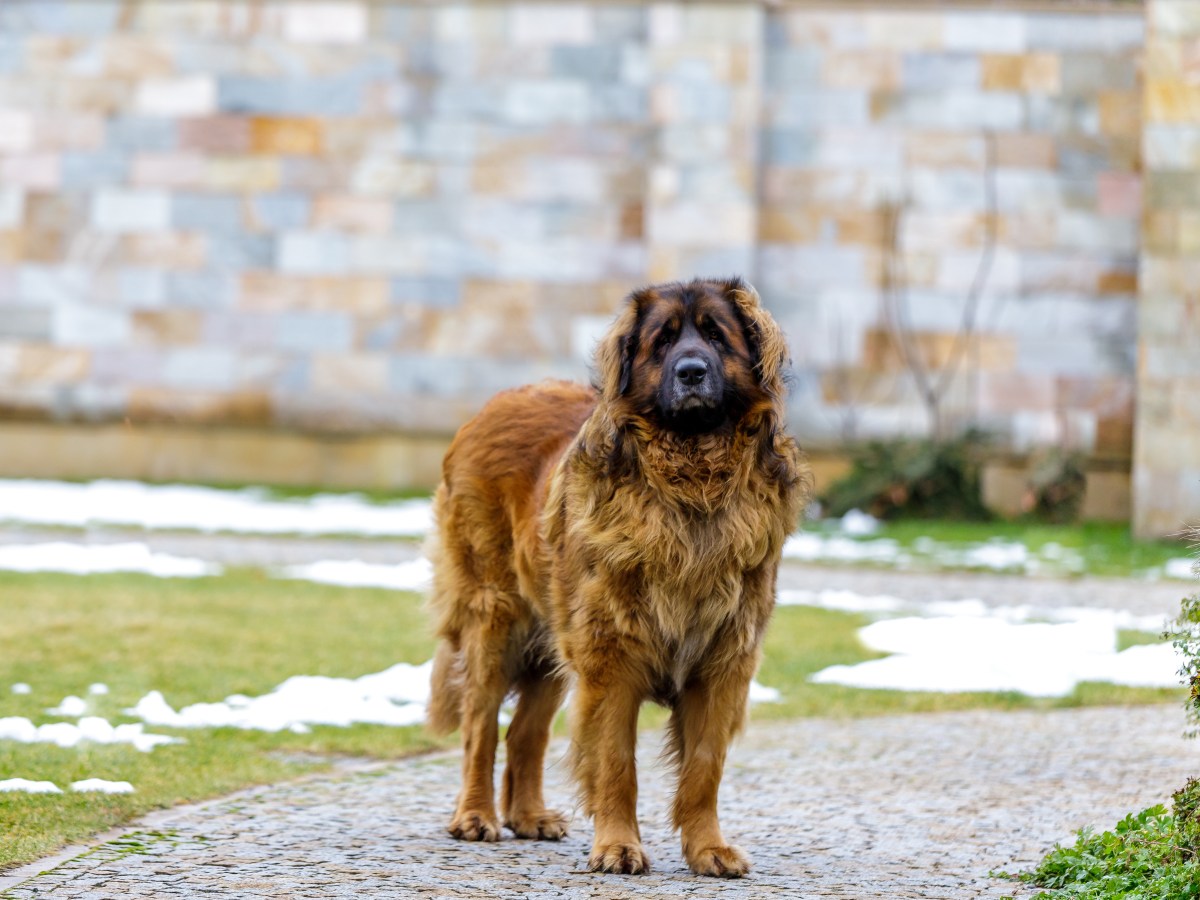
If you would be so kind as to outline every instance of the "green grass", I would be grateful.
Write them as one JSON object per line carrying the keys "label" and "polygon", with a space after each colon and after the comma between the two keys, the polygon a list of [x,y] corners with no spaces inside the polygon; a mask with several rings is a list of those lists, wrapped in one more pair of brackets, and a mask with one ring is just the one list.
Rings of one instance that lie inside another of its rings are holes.
{"label": "green grass", "polygon": [[[356,677],[403,661],[415,663],[428,659],[434,647],[418,595],[274,580],[252,571],[236,571],[220,578],[162,580],[136,575],[91,576],[0,574],[0,604],[5,622],[0,637],[0,716],[26,716],[38,723],[56,720],[43,712],[70,694],[83,696],[94,681],[109,685],[110,694],[91,698],[94,712],[115,722],[134,721],[121,713],[151,690],[159,689],[174,708],[235,694],[261,695],[296,673]],[[361,725],[348,728],[317,727],[305,735],[220,729],[146,730],[180,735],[186,742],[141,753],[125,746],[84,745],[68,749],[0,740],[0,776],[52,781],[63,787],[90,776],[132,782],[137,792],[128,796],[0,794],[0,869],[37,858],[154,809],[216,796],[242,787],[294,777],[325,765],[336,754],[390,759],[440,745],[421,729]],[[783,702],[756,706],[751,716],[760,720],[809,715],[854,716],[980,708],[1015,708],[1179,701],[1183,692],[1082,685],[1070,698],[1038,702],[1013,694],[942,694],[868,690],[806,683],[807,676],[827,666],[874,658],[856,639],[862,616],[802,607],[780,607],[768,633],[759,681],[783,692]],[[647,706],[646,724],[662,723],[664,713]],[[10,684],[30,683],[31,695],[11,695]]]}
{"label": "green grass", "polygon": [[[172,707],[221,699],[233,693],[262,695],[295,673],[355,677],[402,661],[421,662],[431,656],[432,644],[417,595],[270,580],[248,572],[227,577],[190,580],[160,580],[143,576],[0,575],[0,606],[4,611],[4,628],[0,635],[0,716],[26,716],[38,723],[56,720],[43,712],[69,694],[84,696],[89,685],[101,681],[110,687],[109,695],[92,698],[95,713],[116,722],[135,720],[120,713],[154,688],[162,691]],[[300,754],[394,757],[434,746],[422,729],[359,725],[348,728],[316,727],[309,735],[278,734],[230,729],[171,730],[154,726],[147,731],[179,734],[187,742],[142,753],[123,745],[83,745],[70,749],[0,740],[0,776],[52,781],[62,787],[87,776],[131,781],[137,792],[130,795],[4,793],[0,802],[0,868],[31,859],[150,810],[293,776],[323,764],[321,758],[297,759]],[[19,681],[32,685],[31,695],[11,695],[9,686]]]}
{"label": "green grass", "polygon": [[[970,522],[910,519],[884,522],[878,532],[865,540],[892,539],[916,556],[916,564],[939,568],[933,559],[923,559],[922,542],[930,540],[958,549],[999,539],[1022,543],[1037,557],[1040,574],[1070,576],[1085,574],[1106,577],[1130,577],[1159,569],[1169,560],[1189,555],[1186,540],[1138,541],[1133,538],[1128,525],[1096,522],[1067,525],[1055,525],[1032,522]],[[820,532],[821,523],[815,523],[812,528]]]}

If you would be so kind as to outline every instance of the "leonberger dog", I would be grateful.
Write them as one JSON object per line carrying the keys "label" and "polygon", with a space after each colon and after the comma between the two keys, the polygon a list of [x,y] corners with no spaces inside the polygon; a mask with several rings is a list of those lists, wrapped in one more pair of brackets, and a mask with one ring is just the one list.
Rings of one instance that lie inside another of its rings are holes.
{"label": "leonberger dog", "polygon": [[[552,720],[571,686],[571,762],[583,811],[595,820],[590,870],[633,874],[649,871],[636,814],[635,746],[639,708],[648,699],[670,708],[666,751],[679,777],[671,811],[687,864],[698,874],[737,877],[750,870],[747,857],[723,837],[717,817],[717,795],[728,746],[745,719],[748,692],[773,606],[780,551],[808,495],[808,471],[798,447],[782,427],[787,349],[779,328],[744,280],[701,280],[648,287],[633,292],[595,354],[596,387],[554,381],[501,392],[458,432],[447,453],[436,497],[432,605],[440,641],[434,661],[429,719],[433,730],[462,729],[462,786],[448,831],[459,840],[497,841],[503,824],[521,838],[560,839],[568,820],[543,801],[543,764]],[[500,705],[511,692],[516,699],[497,814],[493,781]]]}

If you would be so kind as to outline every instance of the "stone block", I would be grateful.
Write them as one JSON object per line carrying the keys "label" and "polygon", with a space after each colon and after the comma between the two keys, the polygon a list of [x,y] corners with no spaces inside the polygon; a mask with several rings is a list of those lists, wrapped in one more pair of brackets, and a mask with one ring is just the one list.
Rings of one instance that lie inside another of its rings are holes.
{"label": "stone block", "polygon": [[163,387],[228,392],[236,387],[234,376],[236,360],[234,351],[228,347],[207,346],[187,347],[168,347],[162,353],[161,383]]}
{"label": "stone block", "polygon": [[311,386],[313,390],[359,394],[384,394],[389,388],[389,359],[386,354],[361,352],[352,355],[325,353],[314,354],[311,366]]}
{"label": "stone block", "polygon": [[383,156],[370,156],[357,161],[350,175],[349,187],[357,193],[398,197],[422,197],[431,195],[436,186],[436,172],[434,166],[425,162],[409,161]]}
{"label": "stone block", "polygon": [[250,120],[250,149],[252,153],[267,155],[313,155],[322,153],[324,126],[321,121],[311,118],[277,118],[260,116]]}
{"label": "stone block", "polygon": [[877,50],[829,53],[824,56],[821,74],[822,83],[834,89],[895,90],[901,85],[901,62],[899,54]]}
{"label": "stone block", "polygon": [[265,231],[269,232],[302,230],[312,223],[312,200],[308,195],[298,192],[259,193],[246,198],[244,202],[244,217],[246,227],[253,231]]}
{"label": "stone block", "polygon": [[132,109],[139,115],[175,118],[209,116],[215,112],[217,103],[216,81],[210,75],[188,75],[179,77],[145,79],[138,84]]}
{"label": "stone block", "polygon": [[95,192],[92,209],[91,226],[100,231],[118,233],[163,231],[170,225],[171,215],[170,195],[166,191],[152,190],[129,190],[106,189]]}
{"label": "stone block", "polygon": [[52,331],[51,326],[52,314],[50,310],[45,308],[14,306],[5,305],[3,315],[0,315],[0,340],[7,341],[14,340],[26,344],[33,342],[45,342],[50,339]]}
{"label": "stone block", "polygon": [[175,229],[223,233],[240,233],[242,222],[242,200],[235,195],[221,194],[176,192],[171,195],[171,224]]}
{"label": "stone block", "polygon": [[975,89],[981,86],[981,64],[978,54],[964,53],[905,53],[902,58],[900,83],[903,89],[913,91],[967,89]]}
{"label": "stone block", "polygon": [[1133,53],[1104,53],[1092,51],[1063,53],[1061,57],[1061,89],[1064,94],[1086,96],[1101,90],[1129,91],[1137,89],[1137,55]]}
{"label": "stone block", "polygon": [[765,112],[766,123],[770,125],[808,129],[834,125],[845,126],[866,126],[872,119],[871,97],[867,92],[861,90],[807,89],[801,88],[783,93],[769,99]]}
{"label": "stone block", "polygon": [[550,74],[557,78],[575,79],[592,82],[610,83],[620,79],[625,70],[625,48],[619,43],[573,46],[555,46],[550,49]]}
{"label": "stone block", "polygon": [[349,271],[350,249],[345,235],[327,232],[302,231],[281,234],[278,241],[276,265],[281,273],[304,275],[344,275]]}
{"label": "stone block", "polygon": [[366,88],[371,78],[352,71],[348,74],[323,77],[306,76],[287,78],[244,76],[223,76],[218,79],[218,107],[222,112],[285,117],[302,116],[337,116],[356,115],[363,111]]}
{"label": "stone block", "polygon": [[66,190],[112,187],[124,184],[128,179],[130,157],[123,151],[108,150],[96,153],[64,153],[61,158],[61,187]]}
{"label": "stone block", "polygon": [[189,153],[149,153],[139,154],[133,157],[130,174],[130,181],[136,187],[153,188],[196,189],[204,186],[207,172],[207,162],[200,154]]}
{"label": "stone block", "polygon": [[79,231],[79,223],[87,220],[90,202],[88,195],[82,192],[59,192],[57,193],[33,193],[29,195],[25,204],[24,221],[27,228],[36,233],[54,233],[73,234]]}
{"label": "stone block", "polygon": [[21,154],[30,152],[34,146],[34,121],[32,112],[21,110],[6,110],[0,110],[0,153],[13,154]]}
{"label": "stone block", "polygon": [[347,352],[353,348],[354,330],[350,316],[331,312],[313,313],[290,312],[279,315],[276,319],[275,341],[277,348],[301,352]]}
{"label": "stone block", "polygon": [[90,274],[83,266],[55,265],[27,265],[17,268],[16,295],[22,303],[40,306],[53,307],[63,304],[86,304],[90,294]]}
{"label": "stone block", "polygon": [[874,121],[917,129],[938,129],[952,132],[967,129],[1006,131],[1020,130],[1024,122],[1025,110],[1022,95],[1014,92],[957,90],[935,93],[877,95],[872,98],[871,114]]}
{"label": "stone block", "polygon": [[270,272],[247,273],[242,279],[240,306],[245,309],[278,312],[290,310],[334,310],[360,316],[379,315],[387,310],[389,301],[389,284],[386,278],[303,277],[281,275]]}
{"label": "stone block", "polygon": [[70,385],[83,383],[89,375],[91,355],[87,349],[59,347],[36,343],[26,343],[19,347],[13,381],[20,385]]}
{"label": "stone block", "polygon": [[53,309],[52,334],[54,343],[63,346],[93,347],[104,346],[120,346],[128,343],[131,331],[129,314],[122,310],[107,309],[76,302],[64,301],[57,302]]}
{"label": "stone block", "polygon": [[356,44],[364,41],[368,33],[368,8],[365,2],[292,2],[285,4],[282,10],[282,32],[286,40],[302,44]]}
{"label": "stone block", "polygon": [[820,50],[809,46],[773,46],[768,49],[763,61],[763,71],[764,83],[768,89],[777,89],[783,91],[798,89],[816,89],[820,86],[824,60],[824,55]]}
{"label": "stone block", "polygon": [[250,119],[240,116],[211,116],[203,118],[188,118],[178,121],[178,143],[180,147],[189,151],[220,154],[246,154],[250,148]]}
{"label": "stone block", "polygon": [[1141,10],[1131,9],[1128,13],[1066,14],[1043,14],[1029,17],[1028,44],[1030,48],[1057,51],[1136,51],[1144,42],[1145,30]]}
{"label": "stone block", "polygon": [[209,235],[209,264],[218,271],[239,273],[246,270],[267,270],[273,268],[276,257],[274,235],[265,235],[227,233]]}
{"label": "stone block", "polygon": [[948,12],[942,15],[942,44],[945,50],[959,52],[1023,53],[1029,45],[1028,31],[1035,29],[1026,16],[1016,13],[962,11],[958,12]]}
{"label": "stone block", "polygon": [[646,40],[648,31],[647,10],[639,5],[621,6],[606,6],[600,5],[592,9],[596,43],[617,42],[642,42]]}
{"label": "stone block", "polygon": [[[1148,122],[1193,123],[1200,119],[1200,84],[1193,84],[1180,81],[1158,81],[1148,81],[1144,88],[1145,117]],[[1136,94],[1123,92],[1101,96],[1102,116],[1106,101],[1111,107],[1112,127],[1105,130],[1115,134],[1115,128],[1133,121],[1130,106],[1135,102]]]}
{"label": "stone block", "polygon": [[1158,171],[1150,170],[1144,174],[1144,198],[1147,208],[1159,211],[1188,210],[1200,206],[1200,180],[1193,171]]}
{"label": "stone block", "polygon": [[1160,1],[1147,4],[1148,10],[1149,22],[1156,36],[1175,38],[1186,38],[1200,36],[1200,4],[1194,0],[1170,0],[1166,2]]}
{"label": "stone block", "polygon": [[312,211],[312,225],[319,229],[382,233],[388,231],[392,223],[394,203],[390,199],[342,195],[320,195],[315,198]]}
{"label": "stone block", "polygon": [[207,256],[207,243],[205,235],[193,233],[167,233],[128,234],[122,238],[115,255],[116,261],[129,266],[178,270],[196,269],[206,264]]}
{"label": "stone block", "polygon": [[25,67],[25,41],[22,36],[15,34],[0,34],[0,74],[14,74]]}
{"label": "stone block", "polygon": [[0,230],[15,229],[20,226],[24,217],[26,193],[15,188],[0,186]]}
{"label": "stone block", "polygon": [[[1119,136],[1139,133],[1142,120],[1142,97],[1137,91],[1104,91],[1099,94],[1099,118],[1101,131],[1105,134]],[[1200,116],[1200,88],[1197,88],[1192,98],[1190,108],[1195,115]],[[1152,86],[1147,86],[1147,93],[1150,117],[1153,118]]]}
{"label": "stone block", "polygon": [[1029,511],[1028,505],[1030,483],[1029,478],[1030,474],[1024,466],[1018,466],[1000,462],[989,462],[983,466],[981,490],[984,505],[995,514],[1007,518],[1015,518]]}
{"label": "stone block", "polygon": [[57,155],[34,155],[32,156],[11,156],[0,158],[0,183],[10,187],[23,187],[28,189],[55,190],[61,185],[61,157]]}
{"label": "stone block", "polygon": [[173,120],[160,117],[136,116],[125,114],[117,114],[106,120],[106,146],[110,152],[164,152],[173,150],[180,146],[179,129],[189,127],[189,119],[179,123]]}
{"label": "stone block", "polygon": [[1132,494],[1131,477],[1128,472],[1088,471],[1086,475],[1084,500],[1079,516],[1082,521],[1128,522],[1132,514]]}
{"label": "stone block", "polygon": [[1142,210],[1142,179],[1137,173],[1127,172],[1102,172],[1098,177],[1098,210],[1101,215],[1126,218],[1133,221],[1139,221]]}
{"label": "stone block", "polygon": [[203,336],[203,322],[201,313],[195,310],[171,309],[172,310],[137,311],[132,314],[132,339],[135,344],[151,346],[198,344]]}
{"label": "stone block", "polygon": [[255,156],[231,156],[225,157],[215,156],[207,158],[207,166],[205,174],[205,186],[212,190],[234,192],[264,192],[277,190],[281,184],[281,167],[278,158]]}
{"label": "stone block", "polygon": [[392,304],[401,306],[411,304],[439,308],[457,307],[462,301],[462,284],[459,280],[448,278],[397,277],[390,279],[390,296]]}

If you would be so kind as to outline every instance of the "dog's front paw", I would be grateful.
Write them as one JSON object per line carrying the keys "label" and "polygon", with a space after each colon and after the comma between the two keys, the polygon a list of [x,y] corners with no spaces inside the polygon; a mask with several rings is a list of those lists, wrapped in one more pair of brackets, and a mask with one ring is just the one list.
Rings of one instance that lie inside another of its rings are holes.
{"label": "dog's front paw", "polygon": [[745,876],[750,870],[750,861],[741,850],[732,846],[713,846],[687,855],[687,862],[693,872],[700,875],[733,878]]}
{"label": "dog's front paw", "polygon": [[456,814],[448,828],[449,833],[456,839],[471,841],[482,841],[495,842],[500,840],[500,827],[494,816],[490,816],[476,811],[467,811]]}
{"label": "dog's front paw", "polygon": [[615,843],[601,846],[594,846],[589,861],[589,870],[617,874],[644,874],[650,870],[650,860],[640,845],[635,843]]}
{"label": "dog's front paw", "polygon": [[567,834],[567,819],[565,815],[555,810],[542,810],[531,813],[510,815],[505,824],[517,837],[531,839],[559,840]]}

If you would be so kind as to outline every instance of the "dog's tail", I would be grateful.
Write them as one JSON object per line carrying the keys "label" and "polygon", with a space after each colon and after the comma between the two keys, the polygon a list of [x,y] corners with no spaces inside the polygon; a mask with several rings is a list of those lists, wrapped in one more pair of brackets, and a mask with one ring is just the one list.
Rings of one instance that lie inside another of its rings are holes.
{"label": "dog's tail", "polygon": [[436,734],[448,734],[459,727],[462,715],[463,685],[465,674],[465,662],[462,654],[448,640],[442,639],[437,648],[433,663],[430,700],[427,711],[427,727]]}

